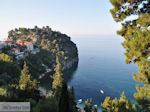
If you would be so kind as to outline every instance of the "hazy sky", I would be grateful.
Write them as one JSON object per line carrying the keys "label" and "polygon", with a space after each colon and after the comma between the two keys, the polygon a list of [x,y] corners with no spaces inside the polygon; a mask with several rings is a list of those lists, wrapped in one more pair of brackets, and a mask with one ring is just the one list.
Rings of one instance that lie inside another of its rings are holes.
{"label": "hazy sky", "polygon": [[49,26],[54,30],[57,30],[67,34],[71,36],[74,35],[114,35],[116,30],[118,29],[118,26],[113,20],[110,13],[109,14],[109,9],[112,7],[108,0],[1,0],[0,3],[0,38],[5,37],[6,37],[8,31],[15,28],[22,27],[33,27],[36,25],[40,27],[48,25]]}

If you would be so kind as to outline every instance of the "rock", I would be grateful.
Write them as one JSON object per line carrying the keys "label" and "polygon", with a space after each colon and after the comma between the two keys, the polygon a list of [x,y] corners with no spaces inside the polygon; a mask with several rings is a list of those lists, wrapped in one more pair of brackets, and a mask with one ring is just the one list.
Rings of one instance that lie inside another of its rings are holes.
{"label": "rock", "polygon": [[[79,64],[78,63],[78,50],[76,44],[72,42],[70,37],[57,31],[52,31],[52,29],[48,26],[42,28],[38,28],[36,25],[35,28],[29,29],[31,28],[21,28],[13,30],[10,31],[8,37],[9,39],[13,40],[14,44],[17,40],[27,41],[28,40],[34,44],[35,47],[36,45],[38,49],[39,47],[40,52],[39,53],[34,55],[29,56],[33,58],[30,60],[31,64],[29,64],[35,66],[37,70],[35,69],[33,73],[39,74],[40,75],[45,73],[45,72],[49,72],[53,71],[56,63],[56,55],[60,55],[59,56],[62,66],[63,70],[65,70],[69,69],[75,65]],[[35,63],[35,58],[40,62],[42,63],[37,63],[39,64],[41,64],[41,68],[37,67],[36,67],[37,65],[36,61]],[[39,72],[39,73],[37,72],[41,70],[39,69],[45,69],[45,70],[43,73]],[[40,78],[44,76],[42,76],[37,77]],[[44,53],[47,54],[47,55],[44,55]],[[50,56],[47,56],[48,54]],[[32,61],[33,59],[34,61]],[[44,65],[46,66],[43,66]]]}

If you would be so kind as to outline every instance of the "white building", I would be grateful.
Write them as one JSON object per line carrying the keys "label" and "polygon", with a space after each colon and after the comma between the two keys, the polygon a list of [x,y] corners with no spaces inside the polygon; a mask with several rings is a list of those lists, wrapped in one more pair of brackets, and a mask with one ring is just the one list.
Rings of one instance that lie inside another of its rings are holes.
{"label": "white building", "polygon": [[24,43],[26,46],[28,51],[30,51],[34,50],[33,43],[31,42],[26,42]]}
{"label": "white building", "polygon": [[25,57],[24,52],[18,52],[20,53],[16,53],[16,58],[17,60],[22,59]]}

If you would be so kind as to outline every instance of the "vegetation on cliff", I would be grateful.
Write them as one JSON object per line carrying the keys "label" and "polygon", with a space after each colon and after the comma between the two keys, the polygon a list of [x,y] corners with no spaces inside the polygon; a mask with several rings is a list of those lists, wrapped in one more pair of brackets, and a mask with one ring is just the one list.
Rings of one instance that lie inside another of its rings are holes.
{"label": "vegetation on cliff", "polygon": [[[42,28],[38,28],[36,25],[34,29],[21,28],[9,31],[8,36],[8,38],[14,42],[14,43],[19,42],[32,42],[34,46],[46,51],[49,53],[51,53],[52,54],[48,56],[51,57],[51,60],[46,57],[45,58],[45,62],[49,61],[47,60],[54,61],[52,65],[50,65],[54,67],[55,63],[56,54],[59,54],[59,57],[61,61],[63,68],[63,69],[67,69],[69,66],[73,66],[71,65],[66,66],[67,63],[72,61],[72,63],[74,63],[78,61],[78,51],[76,45],[71,41],[70,37],[66,35],[56,31],[52,31],[48,26]],[[47,66],[50,66],[48,62],[48,64],[46,63]]]}
{"label": "vegetation on cliff", "polygon": [[[48,27],[38,28],[36,25],[34,29],[21,28],[9,31],[8,36],[8,41],[4,43],[6,44],[4,48],[3,47],[0,56],[0,66],[4,64],[5,66],[1,66],[2,70],[0,72],[1,74],[6,73],[10,74],[17,75],[19,74],[20,70],[23,66],[24,61],[26,61],[33,78],[35,78],[38,80],[47,75],[52,75],[54,71],[54,67],[56,64],[56,54],[59,55],[59,59],[62,66],[63,71],[73,67],[75,65],[77,65],[78,61],[78,51],[76,46],[67,35],[63,34],[59,32],[53,31],[47,26]],[[17,69],[13,71],[12,68],[14,67],[18,68]],[[7,69],[11,69],[10,71]],[[7,43],[10,42],[9,44]],[[10,67],[5,67],[8,66]]]}
{"label": "vegetation on cliff", "polygon": [[[68,87],[64,79],[63,71],[69,69],[78,63],[78,53],[76,45],[72,42],[68,36],[59,32],[53,31],[48,27],[41,29],[37,27],[33,29],[20,28],[18,29],[12,30],[9,32],[8,41],[5,42],[0,54],[0,100],[3,101],[22,101],[20,102],[29,101],[31,104],[31,112],[66,112],[66,110],[69,112],[77,112],[77,108],[73,89]],[[51,84],[48,89],[46,94],[42,94],[41,90],[39,89],[40,83],[40,79],[47,75],[51,77]]]}

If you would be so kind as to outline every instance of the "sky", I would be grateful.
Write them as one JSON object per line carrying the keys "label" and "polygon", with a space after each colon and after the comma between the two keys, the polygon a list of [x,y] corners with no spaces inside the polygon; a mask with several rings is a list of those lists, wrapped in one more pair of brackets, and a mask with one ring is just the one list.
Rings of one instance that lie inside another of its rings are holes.
{"label": "sky", "polygon": [[89,36],[90,35],[104,35],[109,36],[114,35],[119,26],[117,23],[115,23],[109,11],[112,7],[109,1],[110,0],[1,0],[0,3],[0,39],[8,37],[7,36],[7,32],[12,29],[22,27],[31,28],[35,26],[36,25],[39,27],[45,26],[49,26],[54,30],[56,30],[71,36],[80,35],[80,36],[85,35]]}

